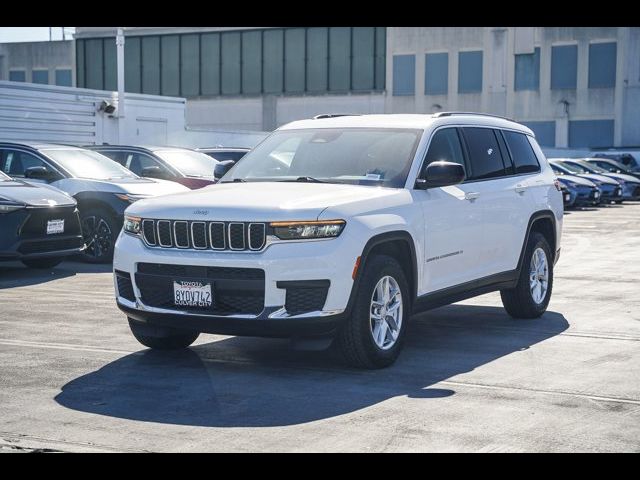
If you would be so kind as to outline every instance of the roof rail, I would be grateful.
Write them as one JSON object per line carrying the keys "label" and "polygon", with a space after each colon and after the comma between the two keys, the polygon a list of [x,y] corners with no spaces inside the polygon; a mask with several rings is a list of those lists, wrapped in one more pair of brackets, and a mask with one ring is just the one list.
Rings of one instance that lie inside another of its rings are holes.
{"label": "roof rail", "polygon": [[460,115],[483,116],[487,117],[498,118],[514,122],[516,121],[507,117],[496,115],[484,113],[473,112],[451,111],[445,111],[443,112],[437,112],[432,115],[435,118],[451,116]]}
{"label": "roof rail", "polygon": [[339,117],[348,116],[360,116],[363,114],[345,113],[343,114],[320,114],[313,117],[313,119],[322,119]]}

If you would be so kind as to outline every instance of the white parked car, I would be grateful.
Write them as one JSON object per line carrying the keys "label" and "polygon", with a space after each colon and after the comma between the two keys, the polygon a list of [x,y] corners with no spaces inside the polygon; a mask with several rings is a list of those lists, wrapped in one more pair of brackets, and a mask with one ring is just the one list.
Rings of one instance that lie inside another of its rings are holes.
{"label": "white parked car", "polygon": [[535,318],[544,314],[552,293],[554,264],[559,257],[563,211],[561,187],[529,129],[510,120],[479,114],[446,112],[432,115],[387,115],[331,116],[294,122],[279,128],[227,172],[218,185],[191,192],[136,202],[127,209],[124,228],[116,243],[114,266],[118,306],[127,314],[132,333],[143,345],[160,349],[186,348],[201,332],[314,339],[336,339],[349,363],[370,369],[390,365],[400,353],[411,314],[499,289],[507,313],[518,318]]}

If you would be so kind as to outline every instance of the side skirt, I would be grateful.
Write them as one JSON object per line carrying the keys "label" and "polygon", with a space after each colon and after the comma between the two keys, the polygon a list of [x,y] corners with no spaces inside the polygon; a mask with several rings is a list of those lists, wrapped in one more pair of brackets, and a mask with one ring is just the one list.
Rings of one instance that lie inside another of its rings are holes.
{"label": "side skirt", "polygon": [[418,313],[461,301],[470,298],[502,289],[514,288],[517,283],[519,275],[519,269],[504,272],[443,289],[433,292],[418,296],[414,304],[413,313]]}

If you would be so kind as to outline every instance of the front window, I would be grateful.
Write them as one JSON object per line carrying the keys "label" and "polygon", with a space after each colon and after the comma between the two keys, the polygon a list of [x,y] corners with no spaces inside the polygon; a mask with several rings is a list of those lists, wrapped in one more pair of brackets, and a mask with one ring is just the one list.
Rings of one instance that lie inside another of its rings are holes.
{"label": "front window", "polygon": [[328,128],[326,129],[307,129],[285,130],[275,132],[248,154],[223,177],[223,182],[242,181],[302,181],[381,186],[399,188],[404,186],[422,131],[413,129],[365,128]]}
{"label": "front window", "polygon": [[153,152],[159,157],[166,161],[167,163],[187,176],[196,177],[210,177],[214,176],[214,171],[217,161],[211,157],[203,153],[186,150],[160,150]]}
{"label": "front window", "polygon": [[97,152],[79,149],[45,149],[41,151],[56,162],[73,176],[78,178],[82,178],[102,180],[108,180],[120,178],[138,178],[137,176],[114,161],[103,155]]}

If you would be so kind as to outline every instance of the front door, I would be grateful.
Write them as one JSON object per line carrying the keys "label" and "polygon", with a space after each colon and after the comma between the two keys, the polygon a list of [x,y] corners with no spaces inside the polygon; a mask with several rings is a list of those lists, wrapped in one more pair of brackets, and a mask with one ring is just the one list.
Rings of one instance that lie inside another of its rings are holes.
{"label": "front door", "polygon": [[[445,288],[461,284],[477,278],[478,270],[481,266],[482,234],[482,208],[483,199],[477,196],[476,187],[472,184],[463,183],[458,185],[414,191],[416,201],[422,205],[424,217],[424,247],[425,255],[422,271],[423,280],[419,294],[432,293]],[[423,166],[423,171],[430,162],[442,160],[454,162],[467,166],[458,128],[448,127],[437,130],[432,137]]]}

